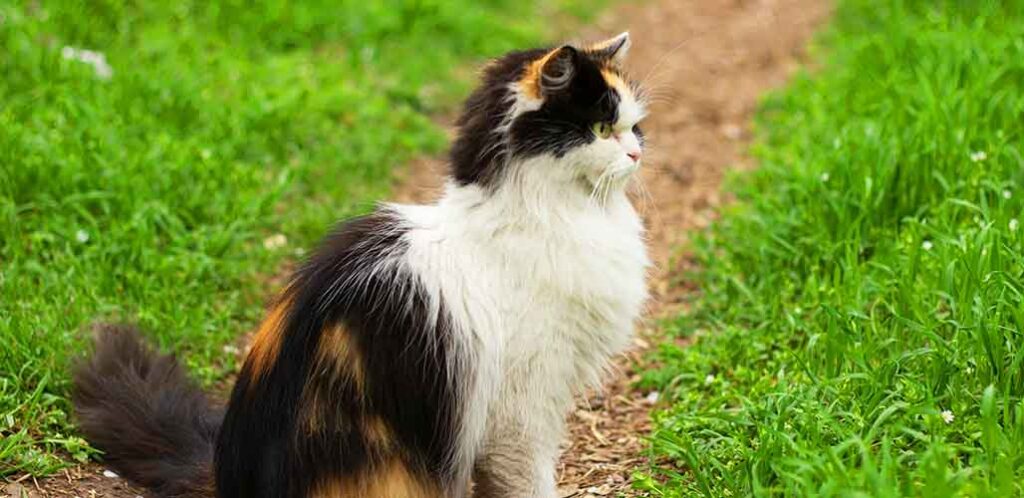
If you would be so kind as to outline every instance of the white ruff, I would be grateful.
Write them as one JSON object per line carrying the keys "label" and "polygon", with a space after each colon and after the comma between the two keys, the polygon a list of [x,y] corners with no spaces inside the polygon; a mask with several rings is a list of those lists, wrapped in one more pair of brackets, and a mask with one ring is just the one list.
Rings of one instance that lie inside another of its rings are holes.
{"label": "white ruff", "polygon": [[[404,264],[419,279],[436,304],[442,303],[454,322],[456,351],[452,354],[473,378],[455,379],[463,394],[459,402],[465,412],[453,465],[466,481],[477,458],[512,441],[527,449],[532,468],[528,476],[530,496],[551,496],[554,492],[554,464],[564,433],[564,420],[575,392],[598,381],[610,357],[627,347],[646,295],[645,272],[649,263],[644,246],[642,223],[623,191],[622,180],[598,199],[594,197],[577,169],[565,165],[594,161],[595,150],[587,148],[558,160],[546,155],[517,164],[494,191],[451,184],[436,205],[391,205],[410,229],[407,238],[409,247]],[[633,170],[618,162],[609,168],[626,177]]]}

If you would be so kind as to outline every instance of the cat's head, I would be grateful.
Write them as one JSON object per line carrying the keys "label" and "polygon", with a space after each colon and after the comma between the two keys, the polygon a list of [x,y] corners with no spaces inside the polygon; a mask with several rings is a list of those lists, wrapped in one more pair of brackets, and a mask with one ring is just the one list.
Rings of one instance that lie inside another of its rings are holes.
{"label": "cat's head", "polygon": [[459,134],[451,153],[453,176],[460,185],[474,184],[486,188],[496,188],[518,168],[531,168],[551,175],[554,181],[576,182],[592,188],[603,182],[622,182],[640,166],[643,138],[638,124],[646,114],[644,97],[638,85],[630,81],[623,71],[622,64],[630,45],[628,32],[608,40],[587,46],[564,45],[556,48],[539,49],[510,53],[484,67],[481,85],[470,97],[458,122]]}

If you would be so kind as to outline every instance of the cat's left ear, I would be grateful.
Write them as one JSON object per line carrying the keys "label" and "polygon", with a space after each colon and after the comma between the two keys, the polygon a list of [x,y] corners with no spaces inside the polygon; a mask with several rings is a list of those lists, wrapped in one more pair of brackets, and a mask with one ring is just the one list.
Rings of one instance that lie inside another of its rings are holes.
{"label": "cat's left ear", "polygon": [[631,44],[630,36],[628,32],[624,32],[614,37],[587,47],[586,52],[596,59],[608,61],[617,65],[623,64]]}
{"label": "cat's left ear", "polygon": [[540,87],[542,95],[547,96],[558,92],[568,87],[576,73],[576,66],[577,50],[571,46],[565,45],[551,52],[541,61],[540,76]]}

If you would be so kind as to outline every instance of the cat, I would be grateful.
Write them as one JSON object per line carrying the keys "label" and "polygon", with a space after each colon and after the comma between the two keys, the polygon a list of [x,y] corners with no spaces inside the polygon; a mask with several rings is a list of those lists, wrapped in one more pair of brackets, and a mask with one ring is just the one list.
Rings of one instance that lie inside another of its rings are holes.
{"label": "cat", "polygon": [[344,222],[297,271],[270,309],[257,332],[225,409],[216,408],[189,380],[173,356],[154,353],[131,326],[105,326],[98,335],[95,352],[75,368],[73,399],[82,431],[115,470],[161,497],[517,497],[556,497],[556,464],[574,394],[597,383],[610,358],[627,346],[647,295],[645,274],[649,265],[641,221],[626,192],[642,161],[643,137],[638,124],[646,115],[644,92],[621,69],[631,41],[625,33],[600,43],[511,52],[484,67],[481,84],[466,101],[450,154],[451,176],[442,197],[432,205],[382,204],[373,213]]}

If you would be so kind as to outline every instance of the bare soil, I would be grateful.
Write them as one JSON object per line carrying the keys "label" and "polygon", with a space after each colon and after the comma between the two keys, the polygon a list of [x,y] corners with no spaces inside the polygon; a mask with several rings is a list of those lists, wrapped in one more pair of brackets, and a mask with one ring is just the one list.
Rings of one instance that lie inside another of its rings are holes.
{"label": "bare soil", "polygon": [[[644,438],[651,430],[649,412],[657,407],[657,393],[640,392],[633,387],[647,352],[657,340],[666,340],[658,329],[658,319],[679,311],[685,296],[695,291],[678,278],[688,263],[685,255],[671,252],[685,245],[689,231],[703,229],[710,223],[723,199],[719,189],[724,172],[749,163],[743,154],[750,136],[750,120],[762,93],[783,83],[799,64],[809,38],[831,11],[827,0],[653,0],[615,7],[579,35],[579,39],[596,39],[630,29],[633,41],[629,65],[635,77],[644,80],[655,96],[644,128],[648,141],[641,178],[645,188],[635,199],[646,220],[650,247],[656,267],[652,275],[652,302],[634,349],[617,359],[604,389],[582,398],[570,418],[570,434],[559,469],[560,497],[637,496],[630,488],[631,472],[647,467]],[[103,467],[91,463],[42,480],[26,478],[0,486],[0,496],[133,498],[145,495],[120,478],[104,475]],[[400,176],[394,197],[399,202],[426,202],[438,196],[446,167],[442,158],[423,157],[414,161]]]}

